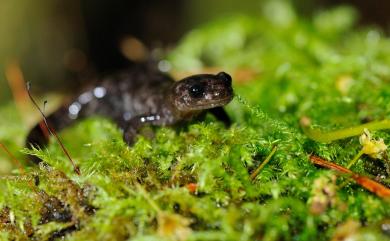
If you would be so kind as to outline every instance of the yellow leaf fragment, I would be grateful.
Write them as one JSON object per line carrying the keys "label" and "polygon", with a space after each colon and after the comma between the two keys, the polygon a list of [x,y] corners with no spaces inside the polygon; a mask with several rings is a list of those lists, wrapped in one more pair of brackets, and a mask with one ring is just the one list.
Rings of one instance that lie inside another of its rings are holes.
{"label": "yellow leaf fragment", "polygon": [[383,157],[383,155],[387,149],[387,145],[384,142],[382,138],[376,140],[372,138],[371,133],[367,130],[369,129],[364,129],[363,133],[360,137],[359,139],[360,143],[363,147],[362,152],[363,150],[363,153],[368,155],[373,158],[378,159],[384,158]]}

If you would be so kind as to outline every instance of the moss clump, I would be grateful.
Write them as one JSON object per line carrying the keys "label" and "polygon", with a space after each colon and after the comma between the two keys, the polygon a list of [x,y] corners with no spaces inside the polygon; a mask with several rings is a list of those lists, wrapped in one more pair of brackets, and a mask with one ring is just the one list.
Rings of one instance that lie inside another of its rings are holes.
{"label": "moss clump", "polygon": [[[126,146],[117,127],[105,119],[91,118],[61,132],[62,139],[81,169],[82,176],[76,175],[57,144],[53,142],[44,150],[23,150],[41,157],[50,166],[29,167],[25,175],[17,172],[12,175],[2,177],[0,199],[0,237],[4,239],[26,240],[31,239],[50,240],[63,236],[68,240],[326,240],[347,237],[359,240],[384,240],[389,237],[381,227],[389,226],[390,208],[389,202],[363,189],[348,178],[314,166],[308,161],[308,154],[313,153],[345,166],[362,149],[357,136],[324,144],[311,140],[302,133],[299,122],[303,117],[308,118],[314,127],[326,131],[358,125],[368,121],[388,119],[390,115],[390,57],[390,40],[376,28],[353,29],[356,13],[352,9],[344,7],[320,13],[309,19],[300,18],[290,5],[283,1],[270,1],[264,5],[264,14],[256,17],[238,16],[216,21],[191,32],[168,57],[175,70],[184,71],[216,67],[236,74],[235,91],[237,96],[227,109],[235,124],[227,129],[209,115],[204,122],[194,122],[179,128],[158,128],[153,139],[140,137],[133,147]],[[352,168],[356,173],[376,177],[386,185],[390,184],[389,174],[386,170],[386,160],[376,160],[364,155]],[[277,150],[269,162],[253,180],[250,175],[266,158],[276,145]],[[383,138],[384,143],[390,143],[390,134],[386,129],[373,133],[375,138]],[[3,131],[0,137],[6,144],[12,143],[13,136]],[[10,105],[0,110],[1,114],[12,110]]]}

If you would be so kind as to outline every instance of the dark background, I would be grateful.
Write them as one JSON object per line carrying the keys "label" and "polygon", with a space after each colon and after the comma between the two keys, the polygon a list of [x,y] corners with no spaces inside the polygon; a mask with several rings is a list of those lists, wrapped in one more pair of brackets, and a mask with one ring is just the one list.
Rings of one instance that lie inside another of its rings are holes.
{"label": "dark background", "polygon": [[[135,39],[147,49],[160,49],[164,50],[175,45],[182,36],[191,29],[214,18],[235,13],[256,14],[260,9],[262,1],[256,0],[239,1],[235,0],[127,0],[70,0],[66,1],[54,0],[38,0],[34,1],[18,0],[2,0],[0,4],[0,77],[0,102],[9,99],[11,95],[5,78],[5,74],[10,63],[18,63],[21,68],[26,79],[34,83],[34,91],[42,93],[47,91],[58,90],[74,89],[91,76],[102,73],[108,73],[132,64],[121,52],[120,44],[123,39],[130,38]],[[359,24],[380,25],[385,32],[389,31],[390,16],[390,1],[386,0],[367,1],[363,0],[290,0],[302,15],[310,15],[322,9],[335,5],[346,4],[355,6],[360,13]]]}
{"label": "dark background", "polygon": [[[89,55],[99,70],[115,69],[124,65],[124,60],[121,54],[116,50],[119,39],[127,34],[134,35],[149,46],[158,45],[165,46],[173,44],[178,41],[190,25],[199,23],[209,20],[210,13],[204,14],[204,19],[196,18],[186,23],[186,16],[189,10],[188,7],[190,1],[177,0],[151,1],[146,1],[138,0],[134,1],[117,0],[113,1],[95,0],[84,0],[82,6],[82,14],[85,19],[89,48]],[[371,24],[380,25],[387,31],[390,20],[390,1],[386,0],[378,0],[374,1],[360,0],[349,1],[343,0],[328,0],[308,1],[302,0],[298,5],[302,12],[310,14],[317,10],[334,5],[347,4],[356,6],[361,15],[360,23],[365,24]],[[226,1],[216,1],[225,6],[216,9],[208,8],[205,3],[203,11],[211,11],[215,12],[210,16],[220,15],[234,11],[236,9],[233,2],[230,7],[226,5]],[[251,1],[254,6],[256,1]],[[250,11],[250,3],[247,10]],[[245,8],[238,11],[245,11]]]}

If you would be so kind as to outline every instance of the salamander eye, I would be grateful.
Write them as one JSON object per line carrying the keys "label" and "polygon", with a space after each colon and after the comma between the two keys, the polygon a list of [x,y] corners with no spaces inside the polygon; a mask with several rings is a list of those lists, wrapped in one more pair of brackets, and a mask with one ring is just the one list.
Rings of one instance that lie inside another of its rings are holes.
{"label": "salamander eye", "polygon": [[203,85],[199,84],[196,84],[192,85],[189,89],[189,93],[191,97],[195,98],[199,98],[203,97],[205,89]]}

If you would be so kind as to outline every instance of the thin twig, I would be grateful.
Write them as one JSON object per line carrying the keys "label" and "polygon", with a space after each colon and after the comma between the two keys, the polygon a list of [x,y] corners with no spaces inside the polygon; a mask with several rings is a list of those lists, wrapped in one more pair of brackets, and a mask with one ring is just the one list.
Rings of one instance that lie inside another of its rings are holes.
{"label": "thin twig", "polygon": [[0,146],[11,158],[16,166],[18,166],[19,170],[21,174],[25,174],[25,171],[23,166],[19,160],[12,154],[4,144],[0,143]]}
{"label": "thin twig", "polygon": [[[23,166],[19,160],[12,154],[4,144],[0,143],[0,147],[4,150],[18,167],[19,170],[22,175],[26,174],[25,170]],[[32,180],[28,180],[28,185],[33,191],[37,192],[38,190],[36,186],[34,185]]]}
{"label": "thin twig", "polygon": [[76,166],[73,160],[65,147],[54,129],[50,127],[47,121],[47,118],[36,102],[32,96],[30,92],[31,87],[30,82],[27,82],[26,86],[27,88],[27,92],[30,99],[34,105],[38,110],[41,114],[43,118],[43,121],[49,133],[54,136],[61,147],[62,150],[67,157],[71,163],[76,174],[81,175],[81,173],[79,167]]}

